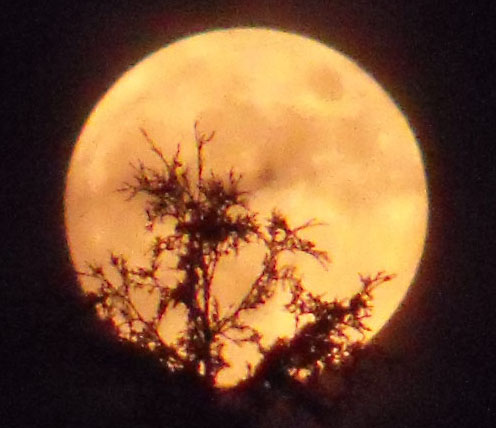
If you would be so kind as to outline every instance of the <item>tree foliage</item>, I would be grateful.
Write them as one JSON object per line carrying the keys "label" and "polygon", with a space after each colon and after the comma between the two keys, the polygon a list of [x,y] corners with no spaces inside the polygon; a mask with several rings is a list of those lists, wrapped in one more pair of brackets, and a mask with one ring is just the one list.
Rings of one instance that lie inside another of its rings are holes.
{"label": "tree foliage", "polygon": [[[350,332],[363,334],[368,329],[364,321],[371,313],[372,290],[380,284],[394,278],[381,272],[374,276],[360,276],[361,286],[359,291],[348,299],[328,301],[308,291],[295,265],[283,264],[280,256],[285,252],[305,254],[312,257],[326,269],[331,261],[328,254],[300,235],[305,229],[323,225],[312,219],[298,226],[290,226],[286,217],[276,209],[264,222],[249,208],[249,194],[239,188],[242,177],[233,170],[224,178],[212,172],[205,173],[204,150],[212,141],[215,133],[204,135],[195,123],[196,165],[193,172],[182,162],[180,145],[171,160],[167,158],[144,129],[141,133],[161,163],[161,169],[150,168],[141,162],[134,166],[134,181],[125,184],[119,190],[132,198],[139,194],[145,195],[146,231],[153,232],[158,224],[169,222],[173,224],[173,233],[154,238],[147,266],[132,266],[125,256],[111,253],[110,265],[118,274],[119,281],[110,280],[102,265],[93,264],[82,274],[98,280],[98,288],[90,296],[100,316],[113,323],[119,337],[154,353],[168,371],[187,371],[203,379],[207,385],[214,386],[217,374],[229,364],[223,352],[226,341],[255,344],[263,357],[262,363],[250,370],[251,377],[273,381],[313,380],[326,368],[338,368],[352,359],[354,352],[363,344],[350,336]],[[255,243],[262,244],[265,253],[258,274],[239,304],[227,313],[220,310],[219,301],[211,290],[219,261],[226,256],[238,254],[241,248]],[[297,327],[294,337],[279,339],[271,346],[264,346],[261,333],[246,321],[244,315],[264,306],[279,290],[289,291],[291,298],[284,309],[293,316]],[[160,325],[169,311],[179,306],[184,309],[187,317],[184,330],[174,343],[167,343],[160,335]],[[131,295],[137,288],[158,295],[157,313],[150,319],[145,317]],[[174,256],[177,279],[176,283],[164,283],[159,276],[159,270],[165,253]]]}

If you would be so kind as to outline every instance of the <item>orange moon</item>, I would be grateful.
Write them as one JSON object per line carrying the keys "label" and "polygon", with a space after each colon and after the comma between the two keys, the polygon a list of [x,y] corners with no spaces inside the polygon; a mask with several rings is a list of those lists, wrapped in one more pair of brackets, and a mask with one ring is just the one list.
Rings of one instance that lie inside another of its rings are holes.
{"label": "orange moon", "polygon": [[[328,271],[304,257],[296,262],[308,288],[329,298],[345,298],[360,288],[359,274],[374,274],[381,270],[398,275],[394,280],[376,289],[374,314],[369,320],[370,338],[384,326],[404,298],[414,278],[424,247],[428,214],[428,202],[424,169],[418,144],[405,116],[381,86],[352,60],[320,42],[294,34],[267,29],[243,28],[207,32],[180,40],[152,54],[126,72],[99,101],[87,120],[75,146],[67,178],[65,200],[66,231],[73,262],[78,271],[85,270],[86,262],[107,262],[110,251],[127,255],[132,263],[144,262],[152,238],[144,229],[143,199],[125,201],[125,196],[115,190],[133,178],[129,163],[139,159],[152,166],[157,164],[139,130],[144,127],[166,154],[172,155],[180,142],[185,163],[195,165],[193,124],[197,121],[203,132],[216,131],[215,139],[206,149],[206,166],[223,175],[232,167],[243,174],[243,183],[251,193],[251,206],[264,219],[275,206],[288,217],[290,224],[296,226],[314,217],[326,225],[310,229],[306,235],[331,256],[332,262]],[[258,261],[256,251],[249,250],[220,267],[217,283],[218,293],[225,306],[240,296],[256,273]],[[259,315],[256,322],[265,327],[268,340],[289,333],[291,324],[284,316],[268,309]],[[89,280],[81,279],[81,286],[88,291],[93,285]]]}

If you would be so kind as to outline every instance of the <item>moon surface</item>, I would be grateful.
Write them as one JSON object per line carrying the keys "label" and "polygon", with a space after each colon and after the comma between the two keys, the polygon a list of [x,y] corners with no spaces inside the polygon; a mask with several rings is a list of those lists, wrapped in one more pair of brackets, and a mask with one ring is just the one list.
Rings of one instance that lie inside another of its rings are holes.
{"label": "moon surface", "polygon": [[[381,270],[398,275],[394,280],[377,288],[374,295],[374,313],[368,322],[371,337],[385,325],[404,298],[413,280],[423,251],[428,213],[426,183],[421,153],[414,135],[400,109],[375,80],[350,59],[327,46],[309,38],[274,30],[242,28],[207,32],[180,40],[152,54],[126,72],[99,101],[87,120],[75,146],[67,178],[65,201],[66,230],[73,263],[78,271],[84,270],[87,262],[107,262],[110,251],[127,255],[131,263],[143,263],[153,235],[145,231],[144,199],[125,200],[125,195],[115,191],[134,174],[129,163],[139,159],[151,166],[158,164],[140,132],[143,127],[168,156],[172,156],[180,142],[185,163],[195,166],[194,122],[205,133],[216,131],[215,138],[205,149],[206,166],[222,176],[232,167],[243,175],[243,184],[251,193],[251,206],[263,220],[275,206],[286,215],[294,227],[314,217],[326,225],[307,230],[305,235],[330,254],[332,261],[328,272],[306,255],[294,260],[308,288],[330,299],[350,296],[360,288],[359,274],[374,274]],[[247,247],[239,256],[220,265],[215,285],[221,303],[226,307],[241,297],[258,271],[260,253]],[[264,332],[267,341],[290,334],[293,325],[274,303],[257,315],[254,321]],[[87,292],[96,285],[83,277],[80,284]],[[226,384],[234,377],[235,366],[224,374]],[[239,359],[248,358],[242,351],[231,350]],[[142,311],[152,313],[143,300]]]}

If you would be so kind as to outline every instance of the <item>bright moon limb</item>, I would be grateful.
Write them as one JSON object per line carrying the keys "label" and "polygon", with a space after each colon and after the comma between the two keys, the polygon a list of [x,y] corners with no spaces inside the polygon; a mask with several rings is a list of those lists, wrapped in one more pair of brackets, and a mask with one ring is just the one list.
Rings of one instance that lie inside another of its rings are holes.
{"label": "bright moon limb", "polygon": [[[170,157],[180,142],[185,163],[194,165],[193,124],[197,121],[205,132],[216,131],[215,139],[206,152],[207,166],[223,177],[233,167],[244,176],[244,184],[251,193],[251,206],[264,219],[277,207],[294,226],[314,217],[327,225],[309,230],[305,236],[330,254],[332,263],[328,271],[304,257],[295,261],[308,288],[331,299],[349,297],[360,288],[359,274],[373,274],[383,270],[397,275],[395,280],[378,288],[374,296],[374,312],[368,322],[373,336],[385,325],[405,296],[415,275],[424,246],[428,209],[425,175],[419,146],[402,112],[375,80],[350,59],[324,44],[298,35],[267,29],[244,28],[207,32],[183,39],[152,54],[124,74],[100,100],[89,117],[77,141],[68,172],[65,199],[65,222],[72,260],[78,272],[84,270],[87,262],[105,262],[112,251],[126,255],[131,263],[143,263],[153,236],[146,233],[142,198],[126,202],[122,194],[114,191],[133,178],[129,163],[138,159],[153,166],[157,163],[139,131],[143,127]],[[257,252],[247,251],[219,267],[216,289],[225,308],[242,296],[260,266]],[[291,323],[275,307],[259,315],[256,321],[264,331],[268,341],[291,333]],[[232,354],[239,354],[237,362],[218,381],[227,384],[242,374],[247,352],[233,349]],[[81,285],[88,292],[94,284],[82,277]],[[142,303],[144,313],[152,312],[144,299]]]}

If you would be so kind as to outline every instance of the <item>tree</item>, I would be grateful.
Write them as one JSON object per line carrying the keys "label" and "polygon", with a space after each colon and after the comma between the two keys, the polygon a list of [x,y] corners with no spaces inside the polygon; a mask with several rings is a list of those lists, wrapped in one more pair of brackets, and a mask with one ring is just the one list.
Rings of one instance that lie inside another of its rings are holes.
{"label": "tree", "polygon": [[[307,290],[295,265],[281,264],[280,257],[285,252],[305,254],[312,257],[326,270],[330,262],[330,256],[300,234],[307,228],[324,226],[312,219],[298,226],[290,226],[286,217],[275,209],[263,223],[250,208],[248,201],[249,194],[240,188],[241,176],[232,169],[226,178],[212,172],[205,174],[204,149],[213,140],[214,132],[207,136],[199,131],[195,122],[196,161],[195,174],[181,161],[180,144],[171,160],[167,158],[145,130],[141,130],[146,141],[161,163],[161,170],[153,169],[140,162],[134,166],[134,181],[118,189],[132,198],[139,194],[145,195],[146,231],[153,232],[158,224],[169,222],[174,227],[171,234],[155,236],[147,266],[131,266],[126,257],[112,253],[109,263],[118,274],[118,282],[110,280],[102,265],[90,264],[87,271],[81,274],[98,280],[98,289],[89,296],[100,317],[111,322],[120,338],[154,354],[168,371],[192,373],[209,388],[215,387],[217,374],[228,364],[222,350],[228,340],[237,344],[250,343],[255,344],[264,358],[258,366],[249,368],[250,379],[272,384],[314,383],[324,369],[339,369],[351,361],[363,343],[350,337],[350,332],[362,334],[368,329],[364,321],[371,313],[372,290],[379,285],[392,279],[393,275],[380,272],[374,276],[360,276],[361,289],[348,299],[327,301]],[[219,260],[230,255],[237,255],[240,249],[256,242],[264,246],[264,256],[259,273],[246,294],[234,309],[222,312],[217,298],[211,290]],[[297,327],[293,338],[281,338],[270,346],[263,346],[261,333],[244,319],[243,315],[261,308],[272,298],[278,289],[289,291],[291,297],[284,309],[293,316]],[[167,343],[160,335],[160,324],[169,311],[180,306],[186,314],[184,331],[174,343]],[[156,312],[150,320],[145,317],[133,298],[133,292],[139,288],[157,296]],[[175,256],[176,283],[163,284],[158,273],[165,253]]]}

